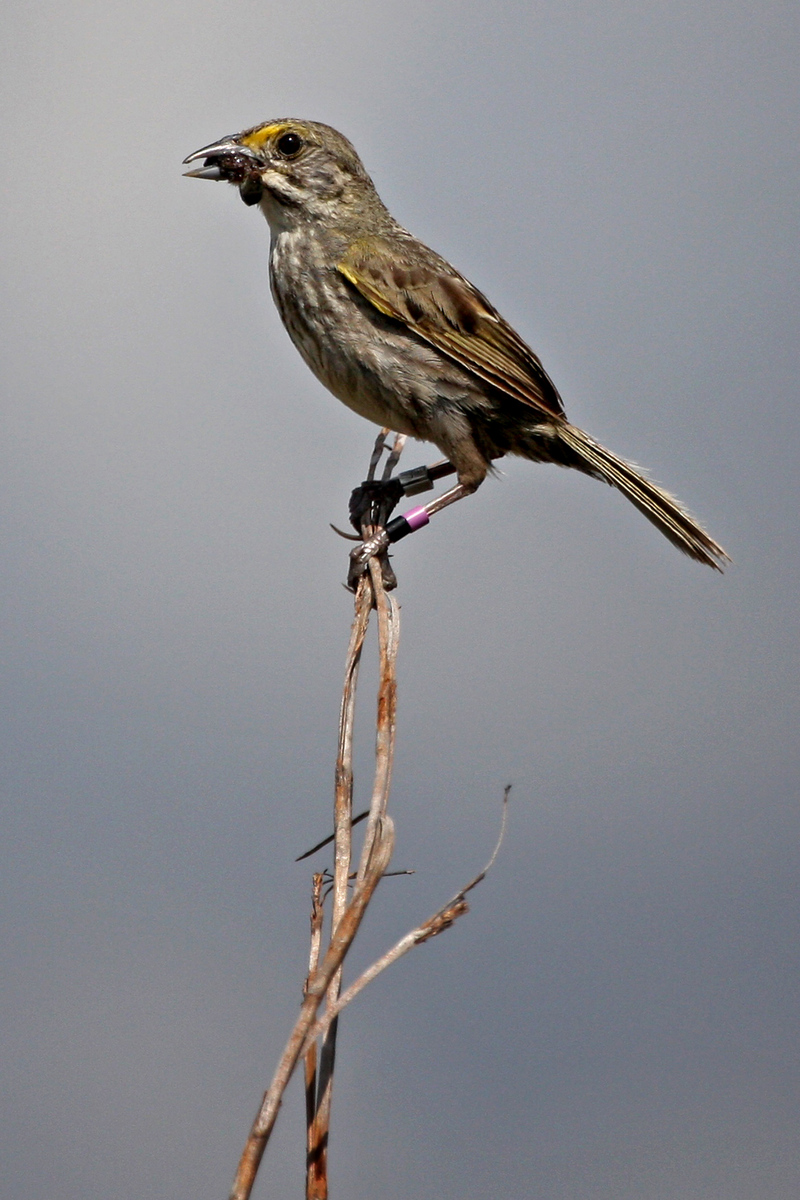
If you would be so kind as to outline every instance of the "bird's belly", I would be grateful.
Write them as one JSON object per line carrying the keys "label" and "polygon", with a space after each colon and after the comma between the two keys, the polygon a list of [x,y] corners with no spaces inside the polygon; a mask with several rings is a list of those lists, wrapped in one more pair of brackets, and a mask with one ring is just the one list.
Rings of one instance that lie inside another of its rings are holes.
{"label": "bird's belly", "polygon": [[305,362],[323,385],[344,404],[359,415],[379,425],[388,425],[401,432],[412,432],[400,429],[402,411],[394,391],[382,384],[378,375],[365,360],[375,356],[374,346],[366,354],[364,346],[356,354],[344,334],[321,328],[317,321],[310,323],[290,305],[282,314],[289,335]]}
{"label": "bird's belly", "polygon": [[454,406],[475,401],[476,382],[456,364],[450,362],[399,323],[387,318],[362,299],[336,270],[294,272],[278,252],[273,248],[270,274],[273,297],[285,327],[304,360],[323,385],[352,410],[372,422],[424,440],[438,441],[435,428],[451,396]]}

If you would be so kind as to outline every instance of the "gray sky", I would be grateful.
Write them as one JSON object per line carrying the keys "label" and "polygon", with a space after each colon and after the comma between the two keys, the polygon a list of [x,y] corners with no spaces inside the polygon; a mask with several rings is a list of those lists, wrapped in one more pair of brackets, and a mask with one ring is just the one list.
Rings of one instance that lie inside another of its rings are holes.
{"label": "gray sky", "polygon": [[[403,616],[395,861],[418,874],[386,884],[353,955],[357,966],[438,905],[481,865],[494,838],[503,784],[515,782],[509,841],[465,921],[396,967],[357,1002],[343,1023],[331,1149],[334,1196],[380,1196],[560,1200],[786,1200],[799,1194],[797,1034],[797,459],[797,10],[789,3],[338,3],[8,4],[0,74],[7,112],[2,249],[4,288],[2,878],[6,916],[2,951],[3,1195],[189,1200],[223,1195],[297,1002],[306,952],[309,869],[291,860],[329,828],[336,714],[350,613],[344,545],[330,533],[367,461],[374,431],[323,392],[293,350],[268,299],[266,224],[229,189],[182,179],[181,158],[219,136],[282,114],[324,120],[350,135],[394,215],[481,286],[541,355],[577,424],[651,470],[702,518],[736,561],[723,579],[683,558],[620,496],[571,472],[510,461],[503,476],[397,549]],[[259,1196],[301,1195],[303,1112],[294,1089],[261,1172]],[[364,674],[359,782],[368,780],[372,681]],[[411,445],[408,467],[437,453]]]}

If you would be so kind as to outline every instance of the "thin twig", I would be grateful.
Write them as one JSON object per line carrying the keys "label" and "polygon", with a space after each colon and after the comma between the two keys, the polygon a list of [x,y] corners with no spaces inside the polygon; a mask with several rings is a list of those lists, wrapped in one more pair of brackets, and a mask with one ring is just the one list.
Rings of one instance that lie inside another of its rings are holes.
{"label": "thin twig", "polygon": [[465,896],[483,880],[495,861],[504,839],[507,821],[507,808],[511,785],[506,785],[504,792],[500,831],[493,851],[485,867],[475,878],[434,914],[419,926],[410,931],[360,975],[341,995],[334,1006],[323,1015],[308,1032],[307,1043],[311,1043],[324,1034],[329,1023],[337,1018],[341,1011],[375,978],[415,946],[421,944],[442,932],[468,911]]}
{"label": "thin twig", "polygon": [[357,877],[362,878],[377,824],[386,811],[392,770],[396,729],[396,663],[399,635],[399,608],[394,598],[385,592],[379,561],[375,557],[369,561],[369,575],[377,609],[380,662],[376,740],[376,767],[370,809]]}
{"label": "thin twig", "polygon": [[[331,937],[336,933],[347,904],[347,893],[351,859],[353,771],[352,757],[355,702],[359,665],[373,603],[372,590],[368,579],[363,576],[356,591],[355,613],[346,663],[345,678],[339,724],[339,741],[335,777],[334,820],[334,874]],[[327,1195],[327,1149],[336,1047],[337,1027],[335,1019],[329,1023],[321,1051],[314,1120],[310,1135],[308,1192],[309,1200],[323,1200]],[[338,998],[341,982],[341,967],[330,980],[325,1007],[332,1008]]]}
{"label": "thin twig", "polygon": [[[380,671],[376,741],[375,783],[357,880],[363,876],[364,865],[371,855],[374,830],[385,815],[389,789],[395,737],[397,625],[398,613],[396,602],[387,598],[379,564],[375,561],[370,563],[370,573],[361,577],[356,593],[356,612],[364,612],[364,630],[373,604],[378,610]],[[346,751],[348,772],[345,780],[337,762],[337,785],[335,809],[335,873],[332,927],[336,931],[346,904],[351,848],[352,812],[352,732],[355,680],[352,691],[352,704],[344,700],[340,740],[340,763]],[[321,1052],[317,1096],[317,1112],[314,1125],[313,1171],[316,1177],[310,1200],[324,1200],[327,1195],[327,1150],[336,1048],[337,1024],[335,1015],[328,1024]],[[326,998],[326,1010],[334,1011],[341,985],[341,968],[331,980]]]}
{"label": "thin twig", "polygon": [[388,816],[377,828],[371,856],[362,880],[357,881],[352,899],[341,920],[321,964],[309,979],[299,1015],[252,1127],[241,1157],[229,1200],[249,1200],[256,1174],[279,1110],[283,1094],[301,1054],[308,1032],[329,985],[351,945],[370,899],[390,861],[394,839],[394,828]]}
{"label": "thin twig", "polygon": [[[377,975],[411,948],[449,927],[467,908],[465,895],[481,881],[497,856],[504,833],[509,786],[505,792],[501,833],[492,856],[482,872],[426,922],[410,932],[340,995],[341,967],[380,879],[387,875],[394,842],[394,827],[386,812],[392,772],[396,726],[396,663],[399,634],[399,607],[385,589],[394,586],[393,576],[385,558],[372,557],[355,585],[355,612],[350,636],[340,712],[334,811],[334,874],[314,876],[311,944],[308,975],[300,1011],[246,1142],[230,1195],[231,1200],[249,1200],[258,1168],[279,1111],[285,1089],[301,1057],[305,1055],[307,1138],[307,1200],[327,1200],[327,1154],[338,1013]],[[356,686],[364,641],[372,609],[378,613],[379,673],[374,781],[363,846],[348,902],[352,847],[353,743]],[[330,940],[326,951],[322,953],[323,906],[329,883],[333,896]],[[390,431],[384,429],[376,440],[367,478],[372,483]],[[397,435],[383,477],[389,478],[402,450],[404,439]],[[385,511],[379,508],[371,519],[385,523]],[[318,1065],[316,1037],[324,1038]],[[373,528],[364,524],[361,535],[369,537]],[[321,1018],[318,1013],[324,999],[325,1011]]]}
{"label": "thin twig", "polygon": [[[386,595],[378,562],[374,562],[358,582],[340,715],[334,806],[335,846],[333,897],[330,943],[321,965],[310,973],[300,1013],[257,1116],[241,1158],[230,1200],[248,1199],[286,1087],[302,1052],[322,999],[326,996],[326,1008],[332,1011],[339,996],[342,963],[368,903],[389,863],[393,842],[393,827],[386,810],[394,747],[396,696],[395,664],[397,648],[399,609]],[[363,645],[372,608],[378,611],[380,670],[376,748],[376,775],[365,840],[352,897],[347,903],[351,847],[353,774],[352,767],[352,746],[356,684]],[[327,1146],[336,1038],[336,1014],[328,1021],[316,1078],[314,1116],[309,1122],[307,1194],[315,1199],[327,1196]],[[368,472],[372,479],[385,446],[386,430],[377,438]],[[398,455],[403,445],[394,444]]]}
{"label": "thin twig", "polygon": [[[334,832],[295,859],[295,863],[300,862],[311,856],[334,841],[335,837],[335,832]],[[369,816],[369,809],[363,811],[351,819],[351,829]]]}
{"label": "thin twig", "polygon": [[[315,1039],[309,1044],[305,1054],[305,1088],[307,1143],[306,1174],[307,1200],[310,1200],[310,1189],[312,1185],[311,1165],[314,1146],[314,1123],[316,1108],[317,1074],[317,1048]],[[318,966],[321,946],[324,912],[322,891],[325,879],[325,873],[315,873],[312,882],[311,938],[310,943],[308,979],[312,977]]]}

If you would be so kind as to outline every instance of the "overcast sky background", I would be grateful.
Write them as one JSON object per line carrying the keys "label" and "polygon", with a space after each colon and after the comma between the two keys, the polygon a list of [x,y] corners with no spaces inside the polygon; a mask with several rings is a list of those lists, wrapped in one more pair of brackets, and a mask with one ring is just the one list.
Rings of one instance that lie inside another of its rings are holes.
{"label": "overcast sky background", "polygon": [[[798,653],[797,5],[786,2],[311,3],[57,3],[7,4],[0,76],[5,99],[3,262],[2,615],[2,1196],[194,1200],[225,1195],[248,1128],[294,1014],[305,967],[310,866],[292,859],[329,829],[337,710],[350,616],[345,545],[331,533],[367,463],[374,431],[326,394],[295,353],[268,298],[266,222],[231,189],[181,178],[183,156],[225,134],[282,114],[325,120],[351,137],[393,213],[483,289],[541,355],[577,424],[651,471],[694,510],[736,561],[723,578],[685,559],[616,493],[574,473],[511,460],[502,476],[396,549],[403,612],[395,863],[418,874],[385,883],[355,950],[351,973],[448,897],[482,865],[495,836],[503,784],[514,781],[508,842],[463,922],[395,967],[356,1002],[342,1023],[331,1149],[332,1196],[603,1200],[788,1200],[798,1195]],[[302,1103],[294,1087],[262,1167],[258,1197],[302,1194]],[[368,782],[374,682],[363,673],[358,783]],[[409,446],[407,467],[437,456],[431,447]]]}

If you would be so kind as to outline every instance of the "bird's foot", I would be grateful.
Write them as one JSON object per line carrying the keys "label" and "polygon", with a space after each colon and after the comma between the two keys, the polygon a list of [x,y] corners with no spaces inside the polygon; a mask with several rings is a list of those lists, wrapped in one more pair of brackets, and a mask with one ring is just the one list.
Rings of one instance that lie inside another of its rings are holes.
{"label": "bird's foot", "polygon": [[347,585],[352,592],[356,590],[360,576],[367,570],[370,559],[377,558],[380,568],[384,589],[388,591],[396,589],[397,580],[388,557],[388,548],[390,544],[390,540],[386,530],[381,528],[377,532],[354,548],[350,554],[350,563],[348,572]]}
{"label": "bird's foot", "polygon": [[398,584],[388,557],[389,546],[428,524],[431,514],[469,493],[467,489],[460,484],[426,506],[415,508],[402,515],[389,520],[391,513],[403,495],[411,496],[431,489],[437,479],[453,473],[455,469],[447,459],[428,467],[422,467],[403,472],[395,477],[379,481],[367,480],[352,492],[350,503],[350,520],[358,532],[372,528],[376,531],[351,551],[347,585],[353,592],[373,556],[379,560],[385,590],[392,590]]}
{"label": "bird's foot", "polygon": [[361,533],[363,526],[384,526],[389,517],[404,493],[403,485],[399,477],[383,480],[367,480],[353,490],[349,503],[349,515],[351,523],[357,532]]}
{"label": "bird's foot", "polygon": [[363,525],[384,526],[402,496],[413,496],[433,488],[437,480],[455,472],[453,465],[447,460],[442,460],[430,466],[422,466],[401,472],[396,476],[381,480],[367,480],[354,490],[350,497],[349,512],[351,522],[357,531],[361,532]]}

